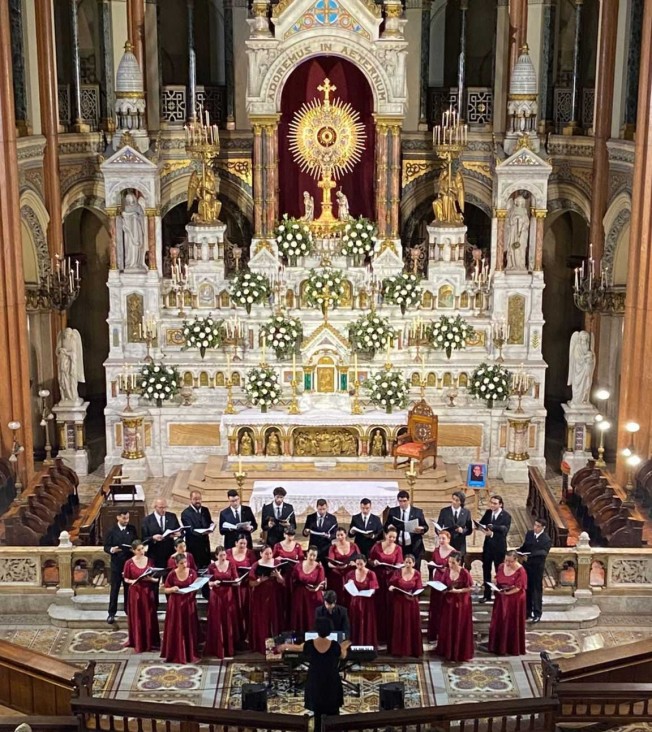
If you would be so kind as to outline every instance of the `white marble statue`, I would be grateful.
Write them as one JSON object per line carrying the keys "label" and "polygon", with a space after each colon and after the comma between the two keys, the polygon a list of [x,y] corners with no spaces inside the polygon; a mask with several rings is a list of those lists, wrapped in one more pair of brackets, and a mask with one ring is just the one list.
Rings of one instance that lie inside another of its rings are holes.
{"label": "white marble statue", "polygon": [[56,352],[58,366],[58,376],[61,395],[60,405],[81,405],[83,400],[78,395],[78,382],[85,382],[82,341],[80,334],[77,330],[67,327],[58,334]]}
{"label": "white marble statue", "polygon": [[121,214],[121,221],[124,263],[124,270],[145,270],[146,232],[144,211],[133,193],[126,193]]}
{"label": "white marble statue", "polygon": [[527,271],[527,249],[530,226],[530,219],[527,200],[521,195],[517,195],[514,200],[508,203],[508,212],[506,237],[507,247],[507,270],[518,271]]}
{"label": "white marble statue", "polygon": [[585,330],[574,332],[571,337],[569,353],[569,363],[568,384],[572,389],[572,397],[569,406],[580,406],[589,404],[589,400],[595,364],[595,355],[592,350],[592,344],[591,335]]}
{"label": "white marble statue", "polygon": [[346,221],[351,218],[349,210],[349,206],[348,199],[341,189],[336,192],[336,197],[338,205],[338,219],[341,221]]}
{"label": "white marble statue", "polygon": [[303,195],[304,201],[304,215],[302,218],[303,221],[310,222],[314,221],[314,198],[308,191],[304,191]]}

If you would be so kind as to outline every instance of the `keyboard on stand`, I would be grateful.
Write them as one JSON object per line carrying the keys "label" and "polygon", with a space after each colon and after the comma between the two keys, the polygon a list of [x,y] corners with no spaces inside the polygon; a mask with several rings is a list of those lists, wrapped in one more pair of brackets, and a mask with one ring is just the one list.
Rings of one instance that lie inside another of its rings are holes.
{"label": "keyboard on stand", "polygon": [[352,663],[365,663],[374,661],[378,656],[376,648],[373,646],[366,646],[362,645],[356,646],[351,645],[349,649],[346,660]]}

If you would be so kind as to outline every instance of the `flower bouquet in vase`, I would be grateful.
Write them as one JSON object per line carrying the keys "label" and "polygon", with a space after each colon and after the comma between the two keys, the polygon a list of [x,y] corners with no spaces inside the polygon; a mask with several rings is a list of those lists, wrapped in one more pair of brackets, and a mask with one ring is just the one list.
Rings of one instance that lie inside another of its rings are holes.
{"label": "flower bouquet in vase", "polygon": [[475,332],[473,327],[460,316],[456,316],[441,316],[439,320],[430,324],[427,329],[427,336],[430,346],[436,350],[444,350],[448,359],[452,358],[451,357],[453,350],[461,350],[465,348],[467,340],[473,336]]}
{"label": "flower bouquet in vase", "polygon": [[148,362],[140,369],[140,383],[141,395],[145,398],[151,401],[155,401],[157,406],[161,407],[163,402],[170,400],[179,392],[181,385],[181,379],[179,373],[175,367],[153,362]]}
{"label": "flower bouquet in vase", "polygon": [[354,322],[350,323],[348,327],[349,340],[353,351],[362,355],[366,355],[370,358],[374,358],[378,350],[387,347],[387,342],[395,339],[397,334],[390,324],[388,319],[379,315],[375,311],[361,316]]}
{"label": "flower bouquet in vase", "polygon": [[298,257],[307,256],[313,251],[313,236],[309,227],[306,222],[284,214],[283,217],[277,226],[274,234],[279,252],[285,257],[291,267],[297,266]]}
{"label": "flower bouquet in vase", "polygon": [[267,412],[269,407],[279,403],[282,393],[282,389],[275,371],[271,367],[265,366],[258,366],[249,370],[246,376],[244,389],[248,396],[254,406],[259,406],[263,413]]}
{"label": "flower bouquet in vase", "polygon": [[419,284],[419,277],[412,273],[402,272],[404,273],[387,278],[383,282],[382,296],[386,302],[400,306],[401,313],[405,314],[407,308],[418,306],[421,300],[422,294],[422,289]]}
{"label": "flower bouquet in vase", "polygon": [[266,345],[273,349],[277,358],[282,359],[287,358],[298,351],[300,344],[303,339],[303,328],[301,320],[297,318],[288,317],[283,314],[278,314],[273,316],[261,326],[261,334],[265,341]]}
{"label": "flower bouquet in vase", "polygon": [[391,414],[394,408],[402,408],[406,406],[409,398],[409,383],[398,370],[390,371],[384,370],[371,375],[364,383],[364,387],[369,393],[370,401],[376,406],[385,409],[386,413]]}
{"label": "flower bouquet in vase", "polygon": [[248,271],[244,271],[237,274],[232,280],[230,290],[230,295],[231,301],[237,305],[244,307],[249,314],[253,305],[262,303],[270,297],[271,293],[271,287],[269,279],[264,275]]}
{"label": "flower bouquet in vase", "polygon": [[369,219],[362,217],[350,220],[345,224],[341,240],[341,246],[340,253],[352,259],[354,266],[363,266],[366,258],[374,251],[378,240],[377,235],[377,226]]}
{"label": "flower bouquet in vase", "polygon": [[222,321],[216,321],[210,314],[206,317],[195,316],[194,321],[184,321],[182,327],[182,333],[185,342],[184,349],[197,348],[199,349],[201,357],[204,358],[207,348],[218,348],[222,342]]}
{"label": "flower bouquet in vase", "polygon": [[500,364],[494,363],[491,364],[481,363],[472,374],[469,385],[469,393],[486,402],[487,407],[492,408],[496,401],[506,400],[510,394],[511,372]]}

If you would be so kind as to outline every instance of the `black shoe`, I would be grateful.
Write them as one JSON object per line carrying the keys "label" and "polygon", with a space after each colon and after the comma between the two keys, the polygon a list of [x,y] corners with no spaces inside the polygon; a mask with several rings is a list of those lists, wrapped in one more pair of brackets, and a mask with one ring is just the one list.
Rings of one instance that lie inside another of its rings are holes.
{"label": "black shoe", "polygon": [[484,604],[491,601],[491,598],[483,597],[479,599],[479,603],[481,604]]}
{"label": "black shoe", "polygon": [[115,622],[115,615],[109,614],[107,618],[107,623],[110,624],[114,624]]}
{"label": "black shoe", "polygon": [[535,623],[539,623],[541,620],[541,616],[533,616],[532,620],[530,621],[534,624]]}

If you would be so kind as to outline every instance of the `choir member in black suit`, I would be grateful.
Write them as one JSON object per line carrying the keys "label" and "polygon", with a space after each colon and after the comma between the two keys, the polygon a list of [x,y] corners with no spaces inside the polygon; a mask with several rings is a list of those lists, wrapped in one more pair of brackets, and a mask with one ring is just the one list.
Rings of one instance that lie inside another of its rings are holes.
{"label": "choir member in black suit", "polygon": [[364,497],[360,503],[360,513],[352,516],[348,534],[355,542],[361,553],[368,557],[370,550],[383,534],[383,526],[380,517],[371,513],[372,504],[370,499]]}
{"label": "choir member in black suit", "polygon": [[[154,501],[154,512],[145,517],[141,525],[142,539],[147,546],[147,555],[155,568],[165,568],[170,557],[175,553],[175,540],[181,536],[181,528],[176,514],[167,511],[167,503],[165,499],[159,498]],[[155,600],[157,611],[159,602],[159,585],[155,589]],[[164,538],[163,534],[167,531],[173,531]]]}
{"label": "choir member in black suit", "polygon": [[212,523],[212,519],[209,509],[202,505],[202,496],[200,491],[194,490],[190,494],[190,505],[181,513],[181,521],[183,526],[187,527],[185,534],[188,552],[193,556],[198,569],[203,569],[209,566],[211,560],[210,539],[210,532],[197,533],[196,529],[209,529]]}
{"label": "choir member in black suit", "polygon": [[249,549],[253,548],[252,533],[257,530],[258,526],[254,513],[250,507],[241,505],[239,493],[234,489],[230,489],[227,493],[227,497],[229,501],[229,507],[222,509],[219,516],[219,528],[220,534],[224,536],[224,545],[225,549],[232,549],[235,545],[239,534],[245,534],[247,538],[247,544]]}
{"label": "choir member in black suit", "polygon": [[502,496],[495,495],[490,498],[490,508],[486,510],[479,522],[485,529],[480,529],[484,534],[482,557],[484,588],[484,594],[479,603],[484,603],[491,600],[492,593],[488,583],[492,581],[492,564],[496,572],[500,564],[504,562],[507,549],[507,537],[511,524],[511,515],[505,511]]}
{"label": "choir member in black suit", "polygon": [[136,529],[129,521],[129,511],[125,509],[117,513],[117,523],[107,534],[105,539],[104,550],[111,557],[111,584],[107,623],[111,624],[115,623],[115,616],[117,612],[119,591],[122,583],[124,590],[124,601],[125,613],[127,610],[128,584],[123,582],[123,571],[125,563],[133,554],[131,547],[132,543],[137,539]]}
{"label": "choir member in black suit", "polygon": [[457,491],[452,494],[451,501],[451,506],[441,509],[437,522],[442,529],[448,530],[451,534],[451,543],[454,549],[462,554],[466,554],[466,537],[472,533],[473,529],[471,514],[469,510],[465,508],[466,495],[461,491]]}
{"label": "choir member in black suit", "polygon": [[342,632],[346,641],[350,638],[350,623],[347,609],[343,606],[337,604],[337,596],[335,592],[331,590],[326,590],[323,595],[323,604],[315,609],[315,626],[322,617],[329,621],[331,628],[331,632]]}
{"label": "choir member in black suit", "polygon": [[316,512],[308,515],[306,521],[303,531],[303,535],[310,538],[309,544],[316,547],[318,551],[318,557],[322,564],[325,564],[328,551],[333,540],[338,526],[336,517],[328,512],[328,505],[326,499],[320,498],[316,504]]}
{"label": "choir member in black suit", "polygon": [[280,486],[274,489],[273,494],[273,502],[269,504],[264,505],[262,510],[261,525],[262,530],[266,532],[266,544],[273,546],[283,541],[285,529],[289,527],[296,529],[296,517],[293,506],[284,500],[287,494],[286,490]]}
{"label": "choir member in black suit", "polygon": [[552,540],[546,532],[546,521],[540,517],[534,520],[533,529],[526,532],[524,542],[517,552],[526,555],[525,568],[527,575],[526,614],[535,623],[540,621],[542,613],[543,580],[546,558],[552,545]]}
{"label": "choir member in black suit", "polygon": [[[386,532],[390,526],[396,527],[398,531],[397,544],[401,547],[403,555],[410,554],[414,555],[417,571],[419,569],[424,550],[423,536],[428,530],[428,525],[424,515],[423,510],[410,505],[410,497],[408,491],[402,490],[397,493],[398,506],[389,509],[384,528]],[[418,525],[412,533],[404,531],[404,523],[418,519]]]}

